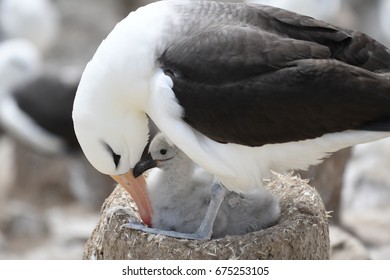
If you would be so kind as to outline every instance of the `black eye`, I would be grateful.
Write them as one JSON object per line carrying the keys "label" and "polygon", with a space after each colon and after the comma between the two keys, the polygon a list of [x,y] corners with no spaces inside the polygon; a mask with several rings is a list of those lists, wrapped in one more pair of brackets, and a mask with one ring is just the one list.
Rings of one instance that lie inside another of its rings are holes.
{"label": "black eye", "polygon": [[105,144],[105,145],[107,149],[112,155],[114,163],[116,167],[117,168],[118,168],[121,157],[121,156],[115,153],[111,147],[107,144]]}
{"label": "black eye", "polygon": [[165,155],[167,152],[167,150],[165,149],[161,149],[160,152],[161,155]]}
{"label": "black eye", "polygon": [[118,168],[121,157],[122,156],[115,154],[113,151],[112,154],[113,158],[116,168]]}

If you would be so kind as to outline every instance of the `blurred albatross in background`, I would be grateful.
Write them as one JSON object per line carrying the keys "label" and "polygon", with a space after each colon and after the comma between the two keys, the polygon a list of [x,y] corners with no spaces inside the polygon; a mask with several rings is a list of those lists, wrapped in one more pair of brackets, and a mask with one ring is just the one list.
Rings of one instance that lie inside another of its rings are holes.
{"label": "blurred albatross in background", "polygon": [[28,1],[22,0],[0,0],[0,32],[4,38],[23,38],[33,43],[40,51],[45,52],[52,46],[57,35],[59,27],[59,14],[51,0],[32,0]]}
{"label": "blurred albatross in background", "polygon": [[[10,39],[0,42],[0,108],[5,104],[8,100],[12,99],[12,92],[19,86],[26,84],[35,78],[41,70],[42,63],[40,54],[36,47],[28,41],[23,39]],[[0,130],[4,129],[3,124],[0,119]],[[4,112],[0,109],[0,114],[0,115]]]}

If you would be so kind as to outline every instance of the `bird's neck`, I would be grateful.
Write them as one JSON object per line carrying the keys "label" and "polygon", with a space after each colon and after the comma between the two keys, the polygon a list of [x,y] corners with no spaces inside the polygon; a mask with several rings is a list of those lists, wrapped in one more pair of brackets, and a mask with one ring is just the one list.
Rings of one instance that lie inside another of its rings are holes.
{"label": "bird's neck", "polygon": [[164,181],[168,183],[172,188],[172,192],[176,192],[180,189],[185,189],[192,180],[196,166],[191,160],[188,160],[184,161],[177,161],[166,169],[164,171]]}

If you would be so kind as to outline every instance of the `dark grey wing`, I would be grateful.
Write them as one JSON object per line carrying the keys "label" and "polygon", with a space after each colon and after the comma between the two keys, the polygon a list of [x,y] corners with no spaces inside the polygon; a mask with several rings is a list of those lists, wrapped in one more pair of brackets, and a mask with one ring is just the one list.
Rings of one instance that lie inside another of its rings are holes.
{"label": "dark grey wing", "polygon": [[184,107],[185,113],[184,120],[196,129],[214,140],[225,143],[229,142],[253,146],[259,146],[270,143],[280,143],[315,138],[327,133],[337,132],[352,129],[370,129],[371,124],[375,125],[375,130],[390,130],[390,80],[366,70],[345,64],[335,60],[315,60],[309,59],[293,62],[282,69],[235,82],[217,85],[205,84],[174,78],[174,92],[180,104]]}
{"label": "dark grey wing", "polygon": [[[337,28],[319,21],[282,10],[263,6],[231,5],[204,2],[201,7],[197,7],[199,15],[197,23],[192,22],[186,33],[171,45],[160,59],[161,65],[167,74],[172,76],[174,84],[173,90],[179,102],[184,108],[184,120],[201,132],[218,142],[229,142],[255,146],[314,138],[327,133],[359,128],[374,123],[390,121],[390,81],[383,75],[374,73],[366,70],[379,70],[389,68],[390,62],[390,51],[364,34]],[[212,16],[206,13],[212,6]]]}
{"label": "dark grey wing", "polygon": [[186,79],[203,83],[216,84],[242,80],[243,79],[283,68],[289,62],[300,59],[311,58],[330,58],[331,54],[328,48],[316,43],[284,38],[274,34],[267,33],[252,27],[231,26],[227,26],[219,30],[213,30],[207,31],[195,37],[186,37],[182,40],[169,47],[160,59],[163,68],[172,72],[177,76]]}
{"label": "dark grey wing", "polygon": [[[331,57],[356,66],[372,71],[390,68],[390,54],[389,49],[384,46],[365,34],[361,32],[338,27],[316,19],[273,7],[251,4],[254,9],[250,9],[252,13],[260,15],[259,18],[267,18],[267,31],[284,36],[300,40],[316,42],[329,48],[331,52]],[[255,25],[264,22],[257,20],[251,20],[250,22]],[[252,18],[258,19],[258,15]]]}
{"label": "dark grey wing", "polygon": [[174,71],[179,75],[190,79],[216,83],[222,79],[226,81],[239,77],[271,71],[283,67],[286,62],[306,58],[334,58],[343,62],[372,71],[390,69],[390,51],[385,47],[366,35],[359,32],[340,28],[318,20],[281,9],[268,6],[209,2],[196,2],[191,5],[185,5],[181,11],[185,22],[179,38],[166,50],[161,59],[162,66]]}

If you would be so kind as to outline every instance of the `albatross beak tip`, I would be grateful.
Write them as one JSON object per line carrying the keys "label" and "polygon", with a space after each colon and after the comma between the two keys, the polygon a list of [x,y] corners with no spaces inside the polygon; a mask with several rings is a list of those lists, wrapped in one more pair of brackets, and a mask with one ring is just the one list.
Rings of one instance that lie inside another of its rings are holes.
{"label": "albatross beak tip", "polygon": [[126,173],[121,175],[112,175],[111,177],[119,184],[130,194],[134,201],[137,207],[140,216],[142,220],[147,226],[151,227],[152,214],[152,210],[148,194],[145,180],[143,176],[138,176],[136,179],[133,174],[133,170],[131,170]]}

